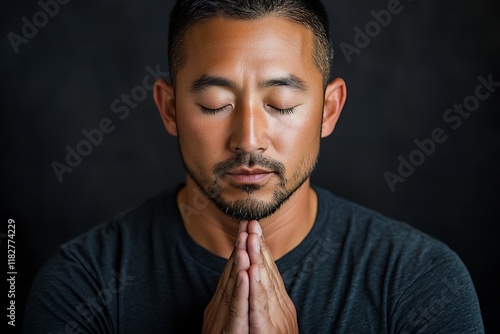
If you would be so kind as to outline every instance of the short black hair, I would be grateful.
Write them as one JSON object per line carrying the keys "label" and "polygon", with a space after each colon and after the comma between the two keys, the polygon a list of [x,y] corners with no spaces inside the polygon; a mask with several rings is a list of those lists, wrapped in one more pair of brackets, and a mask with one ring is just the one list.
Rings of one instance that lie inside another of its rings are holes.
{"label": "short black hair", "polygon": [[333,57],[333,51],[330,36],[328,15],[320,0],[177,0],[170,15],[168,46],[168,58],[172,82],[175,83],[177,73],[185,63],[184,38],[187,30],[197,23],[219,17],[234,19],[248,20],[261,18],[272,15],[290,19],[310,29],[315,37],[315,45],[314,60],[317,67],[323,75],[323,83],[325,88],[329,80]]}

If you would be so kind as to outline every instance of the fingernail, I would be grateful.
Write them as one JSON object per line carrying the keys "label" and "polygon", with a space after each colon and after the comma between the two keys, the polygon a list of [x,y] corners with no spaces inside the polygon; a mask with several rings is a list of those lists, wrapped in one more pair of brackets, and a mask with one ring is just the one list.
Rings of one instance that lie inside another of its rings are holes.
{"label": "fingernail", "polygon": [[236,247],[238,247],[239,243],[239,234],[236,239],[235,246]]}
{"label": "fingernail", "polygon": [[236,286],[239,287],[240,287],[242,280],[242,278],[241,277],[238,273]]}
{"label": "fingernail", "polygon": [[257,223],[257,234],[260,236],[262,236],[262,232],[263,232],[261,227],[259,223]]}
{"label": "fingernail", "polygon": [[260,280],[260,276],[258,268],[257,270],[254,270],[254,279],[259,282]]}

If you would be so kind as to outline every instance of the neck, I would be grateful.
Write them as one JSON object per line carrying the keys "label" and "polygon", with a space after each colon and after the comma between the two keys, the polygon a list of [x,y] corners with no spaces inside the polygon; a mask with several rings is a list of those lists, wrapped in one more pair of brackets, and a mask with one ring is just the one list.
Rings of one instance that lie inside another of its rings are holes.
{"label": "neck", "polygon": [[[215,254],[224,258],[228,258],[233,250],[239,225],[239,221],[230,218],[219,210],[212,202],[205,197],[191,178],[187,177],[186,186],[179,191],[177,198],[177,202],[187,232],[196,243]],[[317,212],[317,195],[310,186],[309,178],[280,208],[277,212],[269,217],[259,221],[262,228],[263,233],[274,259],[277,260],[300,244],[313,227]]]}

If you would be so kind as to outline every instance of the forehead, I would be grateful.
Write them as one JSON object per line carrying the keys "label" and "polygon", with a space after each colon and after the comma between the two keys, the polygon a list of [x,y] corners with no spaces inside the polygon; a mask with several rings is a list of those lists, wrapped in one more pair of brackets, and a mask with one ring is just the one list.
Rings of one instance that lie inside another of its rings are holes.
{"label": "forehead", "polygon": [[314,36],[311,30],[306,27],[286,18],[269,16],[263,18],[248,20],[240,20],[221,18],[217,18],[193,25],[186,33],[184,43],[186,60],[183,67],[179,72],[180,77],[193,75],[198,76],[209,74],[258,76],[273,75],[268,71],[283,72],[275,74],[293,74],[301,77],[318,76],[321,81],[321,74],[314,62]]}

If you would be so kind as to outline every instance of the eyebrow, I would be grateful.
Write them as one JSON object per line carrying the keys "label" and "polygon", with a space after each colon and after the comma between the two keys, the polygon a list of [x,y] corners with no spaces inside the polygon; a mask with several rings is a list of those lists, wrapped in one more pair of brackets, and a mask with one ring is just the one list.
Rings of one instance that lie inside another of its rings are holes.
{"label": "eyebrow", "polygon": [[291,74],[291,75],[286,76],[269,80],[264,82],[260,86],[265,88],[272,87],[281,87],[279,86],[289,87],[302,91],[304,91],[308,89],[307,85],[303,80],[296,76]]}
{"label": "eyebrow", "polygon": [[[201,77],[193,82],[191,86],[190,91],[194,93],[202,91],[210,87],[224,87],[229,88],[236,89],[237,87],[236,83],[232,81],[222,77],[214,76],[205,74]],[[291,75],[281,77],[268,80],[263,82],[258,85],[262,88],[277,87],[288,87],[302,91],[307,90],[308,86],[303,80],[296,76],[291,74]]]}
{"label": "eyebrow", "polygon": [[213,86],[232,88],[236,88],[236,84],[233,82],[227,79],[220,77],[208,75],[205,74],[200,78],[193,82],[193,83],[190,88],[191,92],[199,92]]}

